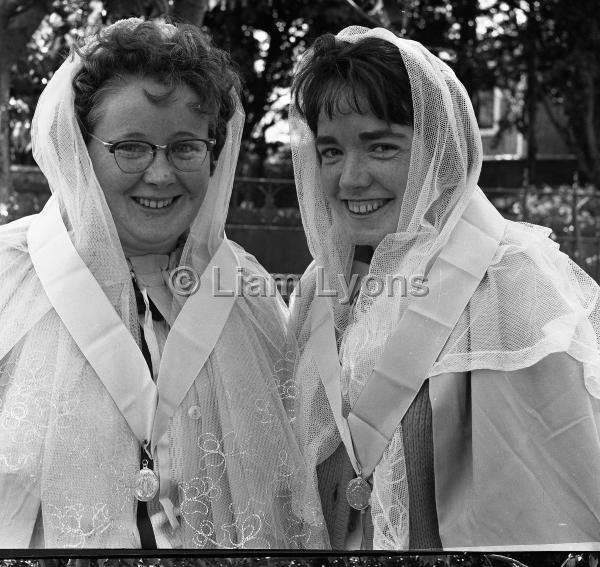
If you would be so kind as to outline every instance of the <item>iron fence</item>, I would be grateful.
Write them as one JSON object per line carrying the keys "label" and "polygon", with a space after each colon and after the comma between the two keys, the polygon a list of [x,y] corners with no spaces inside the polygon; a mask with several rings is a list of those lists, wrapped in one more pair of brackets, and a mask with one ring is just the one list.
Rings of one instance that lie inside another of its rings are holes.
{"label": "iron fence", "polygon": [[[530,222],[549,227],[553,231],[552,236],[564,251],[596,280],[600,282],[600,191],[589,185],[581,185],[576,173],[570,184],[537,187],[529,184],[525,173],[522,187],[484,187],[484,192],[504,216],[512,220]],[[227,222],[229,231],[234,232],[241,245],[251,241],[249,249],[271,272],[288,274],[292,277],[302,270],[303,266],[288,265],[281,259],[286,256],[300,257],[304,266],[309,258],[308,250],[303,235],[293,179],[236,177],[234,183]],[[42,205],[50,192],[43,176],[35,166],[13,166],[13,179],[15,194],[20,197],[13,199],[21,209],[12,212],[12,217],[7,218],[7,205],[0,203],[0,224],[4,213],[5,220],[34,212]],[[265,245],[268,234],[263,239],[255,237],[258,230],[278,236],[272,239],[272,244]],[[275,252],[276,247],[280,248],[270,261],[269,252]],[[281,227],[285,232],[278,232],[276,227]]]}

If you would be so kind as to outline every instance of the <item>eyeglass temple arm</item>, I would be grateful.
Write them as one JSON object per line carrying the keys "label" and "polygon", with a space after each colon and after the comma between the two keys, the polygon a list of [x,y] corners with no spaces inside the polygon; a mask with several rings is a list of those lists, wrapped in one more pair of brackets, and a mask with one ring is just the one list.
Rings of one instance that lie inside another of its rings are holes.
{"label": "eyeglass temple arm", "polygon": [[93,134],[89,132],[87,132],[88,135],[93,138],[99,142],[105,147],[110,150],[112,150],[115,144],[113,143],[106,142],[102,140]]}
{"label": "eyeglass temple arm", "polygon": [[[87,131],[87,134],[101,143],[105,147],[110,151],[114,149],[115,143],[110,143],[102,140],[93,134]],[[206,144],[208,151],[212,152],[216,145],[216,139],[203,139],[197,138]],[[161,149],[166,150],[171,144],[161,145],[157,144],[153,144],[149,142],[145,142],[151,146],[155,152],[157,149]]]}

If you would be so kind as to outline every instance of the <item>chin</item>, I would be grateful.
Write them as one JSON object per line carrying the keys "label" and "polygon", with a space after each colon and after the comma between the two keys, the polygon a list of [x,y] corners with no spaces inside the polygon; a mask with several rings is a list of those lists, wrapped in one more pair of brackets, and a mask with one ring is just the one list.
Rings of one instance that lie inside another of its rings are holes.
{"label": "chin", "polygon": [[124,244],[122,240],[122,245],[126,255],[138,256],[148,254],[169,254],[173,251],[177,244],[178,237],[173,237],[169,236],[164,238],[156,239],[145,238],[141,237],[133,241],[129,238]]}

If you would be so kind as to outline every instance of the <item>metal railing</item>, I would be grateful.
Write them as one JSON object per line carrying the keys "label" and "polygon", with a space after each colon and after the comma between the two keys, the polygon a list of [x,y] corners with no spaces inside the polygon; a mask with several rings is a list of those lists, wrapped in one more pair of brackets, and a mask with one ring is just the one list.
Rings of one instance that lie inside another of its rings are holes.
{"label": "metal railing", "polygon": [[[526,171],[521,188],[484,187],[485,194],[507,218],[544,225],[554,229],[554,236],[563,251],[588,272],[596,281],[600,281],[600,191],[581,186],[576,173],[570,186],[562,186],[548,191],[528,184]],[[250,229],[257,226],[295,232],[302,230],[293,179],[236,177],[234,184],[227,224],[240,229]],[[41,197],[49,192],[45,179],[36,166],[12,166],[13,181],[16,193],[30,193]],[[557,196],[561,197],[554,206],[548,209],[559,221],[553,227],[550,217],[545,218],[534,208],[545,199],[550,201]]]}

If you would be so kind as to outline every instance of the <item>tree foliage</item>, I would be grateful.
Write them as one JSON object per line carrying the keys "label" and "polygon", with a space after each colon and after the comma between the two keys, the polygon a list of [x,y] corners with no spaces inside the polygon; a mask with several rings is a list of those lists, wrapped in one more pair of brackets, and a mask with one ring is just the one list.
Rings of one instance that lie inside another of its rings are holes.
{"label": "tree foliage", "polygon": [[216,44],[230,51],[244,81],[243,101],[247,118],[243,137],[246,154],[254,157],[255,167],[250,173],[259,176],[264,173],[262,167],[270,150],[265,141],[265,130],[287,116],[286,95],[294,65],[307,46],[321,33],[338,31],[348,25],[384,26],[401,35],[418,40],[449,62],[472,96],[476,110],[479,103],[478,92],[496,85],[512,94],[513,105],[504,123],[514,124],[527,135],[532,181],[534,177],[536,147],[535,124],[538,109],[542,104],[578,158],[580,170],[600,188],[600,112],[599,11],[595,9],[596,0],[444,0],[323,0],[316,3],[309,0],[100,0],[0,0],[0,25],[10,24],[15,31],[10,37],[12,60],[0,59],[0,65],[11,69],[11,103],[12,159],[19,161],[27,160],[28,122],[44,84],[62,60],[71,42],[98,26],[106,25],[122,17],[171,18],[202,26],[211,33]]}
{"label": "tree foliage", "polygon": [[[600,15],[596,0],[579,0],[575,2],[555,1],[544,5],[550,10],[552,26],[547,29],[543,41],[543,48],[551,64],[546,65],[543,76],[545,91],[542,95],[547,111],[577,157],[580,170],[600,189]],[[560,108],[563,112],[557,113],[555,108]]]}
{"label": "tree foliage", "polygon": [[10,163],[31,161],[29,138],[29,126],[36,102],[46,83],[65,57],[72,43],[102,26],[120,18],[133,16],[151,18],[168,16],[201,26],[209,0],[108,0],[104,3],[100,0],[0,0],[0,202],[6,202],[11,188],[10,173]]}
{"label": "tree foliage", "polygon": [[244,83],[243,102],[247,117],[243,135],[245,151],[255,157],[254,175],[262,177],[264,161],[268,150],[264,137],[265,130],[287,115],[287,104],[281,104],[285,99],[286,90],[290,84],[293,67],[300,55],[317,36],[327,32],[337,31],[347,25],[364,24],[362,17],[358,15],[342,0],[327,0],[317,3],[307,0],[298,0],[291,2],[284,0],[265,0],[255,2],[239,1],[217,4],[206,14],[205,25],[217,45],[228,50],[239,69]]}
{"label": "tree foliage", "polygon": [[482,42],[490,68],[494,70],[495,79],[498,85],[512,92],[515,102],[514,122],[527,134],[531,166],[535,165],[536,143],[535,139],[537,111],[542,106],[577,158],[579,169],[596,187],[600,188],[600,49],[600,17],[596,0],[583,0],[575,2],[567,0],[493,0],[489,8],[489,16]]}
{"label": "tree foliage", "polygon": [[11,187],[10,178],[10,156],[9,152],[10,142],[9,109],[11,74],[11,67],[15,62],[24,48],[28,39],[35,30],[49,8],[50,0],[0,0],[0,202],[7,197]]}

